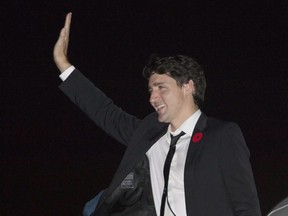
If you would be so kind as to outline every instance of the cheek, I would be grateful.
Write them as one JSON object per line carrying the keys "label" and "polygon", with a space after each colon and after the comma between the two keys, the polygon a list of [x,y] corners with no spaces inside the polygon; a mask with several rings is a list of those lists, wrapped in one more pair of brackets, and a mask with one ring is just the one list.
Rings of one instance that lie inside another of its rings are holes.
{"label": "cheek", "polygon": [[163,101],[167,104],[170,109],[173,108],[175,108],[177,106],[178,102],[178,101],[177,97],[176,97],[172,95],[167,95],[163,97]]}
{"label": "cheek", "polygon": [[184,98],[183,100],[183,95],[181,94],[176,94],[172,96],[171,96],[169,100],[170,101],[170,105],[171,104],[176,108],[178,109],[179,107],[180,109],[183,104]]}

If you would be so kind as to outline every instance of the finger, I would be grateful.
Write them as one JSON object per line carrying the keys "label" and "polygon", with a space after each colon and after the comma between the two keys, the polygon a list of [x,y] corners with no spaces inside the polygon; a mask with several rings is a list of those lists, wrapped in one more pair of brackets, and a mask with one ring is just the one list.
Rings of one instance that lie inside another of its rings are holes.
{"label": "finger", "polygon": [[65,37],[65,39],[68,41],[69,40],[70,28],[72,16],[72,14],[70,11],[66,16],[64,28],[65,28],[65,34],[66,32]]}

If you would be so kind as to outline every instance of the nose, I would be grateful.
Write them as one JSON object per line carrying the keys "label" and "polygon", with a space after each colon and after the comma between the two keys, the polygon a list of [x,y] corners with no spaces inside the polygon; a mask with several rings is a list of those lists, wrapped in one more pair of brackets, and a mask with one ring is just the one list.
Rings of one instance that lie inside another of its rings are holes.
{"label": "nose", "polygon": [[150,99],[149,100],[152,105],[159,97],[159,94],[155,91],[152,90],[150,93]]}

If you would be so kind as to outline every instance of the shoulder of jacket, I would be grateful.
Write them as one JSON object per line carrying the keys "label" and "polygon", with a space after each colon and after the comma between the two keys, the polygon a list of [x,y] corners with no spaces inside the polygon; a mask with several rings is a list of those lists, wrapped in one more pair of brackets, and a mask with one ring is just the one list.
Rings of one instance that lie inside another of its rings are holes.
{"label": "shoulder of jacket", "polygon": [[240,129],[239,125],[237,123],[230,121],[228,121],[212,117],[207,117],[207,124],[209,128],[216,128],[221,130],[222,129],[232,128],[236,129]]}

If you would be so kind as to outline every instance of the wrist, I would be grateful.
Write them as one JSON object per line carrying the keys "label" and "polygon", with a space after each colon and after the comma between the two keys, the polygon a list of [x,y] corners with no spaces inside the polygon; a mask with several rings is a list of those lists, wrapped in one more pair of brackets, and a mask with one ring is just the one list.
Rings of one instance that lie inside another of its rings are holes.
{"label": "wrist", "polygon": [[60,73],[62,73],[67,69],[72,66],[69,62],[59,62],[57,63],[56,64],[57,68],[59,69]]}

